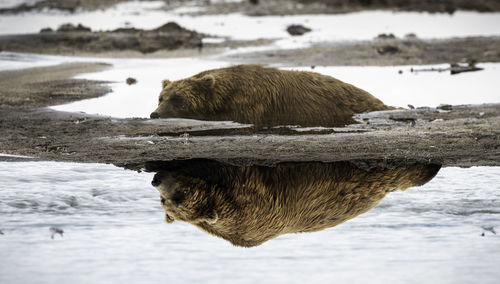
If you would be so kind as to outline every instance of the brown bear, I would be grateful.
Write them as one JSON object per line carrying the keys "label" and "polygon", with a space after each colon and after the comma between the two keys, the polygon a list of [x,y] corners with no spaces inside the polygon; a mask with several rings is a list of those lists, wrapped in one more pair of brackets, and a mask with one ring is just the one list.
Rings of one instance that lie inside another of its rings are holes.
{"label": "brown bear", "polygon": [[440,169],[439,165],[414,164],[405,168],[363,170],[347,162],[326,163],[316,162],[279,164],[275,167],[251,166],[232,166],[206,160],[179,162],[177,165],[159,172],[155,176],[151,184],[159,190],[167,224],[177,220],[190,223],[204,231],[227,240],[237,246],[250,247],[259,245],[282,234],[302,232],[313,232],[334,226],[365,212],[376,206],[387,193],[399,189],[403,190],[409,187],[423,185],[434,177]]}
{"label": "brown bear", "polygon": [[257,127],[262,127],[282,125],[323,126],[337,127],[356,122],[352,118],[353,114],[381,110],[394,109],[387,106],[367,92],[356,87],[326,75],[310,72],[289,71],[263,67],[258,65],[239,65],[230,67],[205,71],[186,79],[172,82],[166,80],[162,82],[163,88],[160,94],[158,107],[149,117],[154,118],[168,118],[173,117],[206,120],[227,120],[252,124]]}

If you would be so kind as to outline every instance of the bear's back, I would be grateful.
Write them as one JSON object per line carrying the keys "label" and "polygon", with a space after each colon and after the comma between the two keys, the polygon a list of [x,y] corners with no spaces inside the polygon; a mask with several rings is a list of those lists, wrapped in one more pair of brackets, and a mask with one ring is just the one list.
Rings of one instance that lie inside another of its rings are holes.
{"label": "bear's back", "polygon": [[215,99],[225,100],[224,107],[218,111],[223,118],[245,123],[252,123],[258,126],[293,125],[310,126],[343,126],[354,122],[352,116],[356,113],[391,109],[367,92],[354,86],[329,76],[311,72],[291,71],[272,68],[266,68],[256,65],[239,65],[226,68],[206,71],[196,75],[201,77],[210,74],[216,78],[215,90],[216,94]]}

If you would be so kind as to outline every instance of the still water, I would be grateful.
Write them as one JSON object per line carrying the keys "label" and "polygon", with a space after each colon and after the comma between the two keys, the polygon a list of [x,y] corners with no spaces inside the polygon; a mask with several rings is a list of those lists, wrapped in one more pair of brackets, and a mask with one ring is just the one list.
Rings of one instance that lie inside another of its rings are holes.
{"label": "still water", "polygon": [[[431,182],[423,186],[391,193],[374,209],[342,224],[320,232],[283,235],[254,248],[235,247],[223,240],[209,235],[186,223],[180,222],[165,224],[158,192],[151,185],[153,173],[137,173],[107,165],[46,162],[0,162],[0,245],[0,283],[183,283],[202,280],[212,283],[301,283],[305,282],[400,283],[498,283],[500,256],[500,206],[500,167],[443,168]],[[50,227],[63,229],[63,237],[57,234],[51,239]]]}

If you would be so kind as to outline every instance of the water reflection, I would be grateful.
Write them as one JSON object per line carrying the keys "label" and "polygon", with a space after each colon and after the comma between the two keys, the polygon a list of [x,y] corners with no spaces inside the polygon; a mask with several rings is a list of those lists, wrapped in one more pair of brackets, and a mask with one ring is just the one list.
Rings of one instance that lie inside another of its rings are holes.
{"label": "water reflection", "polygon": [[248,247],[259,245],[282,234],[302,232],[313,232],[334,226],[365,212],[376,206],[387,193],[399,189],[403,190],[413,186],[420,186],[431,180],[440,169],[439,165],[414,164],[406,167],[361,169],[348,162],[324,163],[317,162],[299,163],[282,163],[274,167],[252,166],[233,166],[207,160],[165,162],[162,169],[154,177],[152,183],[160,192],[161,203],[165,213],[166,222],[171,223],[177,220],[190,223],[204,231],[229,241],[234,245]]}

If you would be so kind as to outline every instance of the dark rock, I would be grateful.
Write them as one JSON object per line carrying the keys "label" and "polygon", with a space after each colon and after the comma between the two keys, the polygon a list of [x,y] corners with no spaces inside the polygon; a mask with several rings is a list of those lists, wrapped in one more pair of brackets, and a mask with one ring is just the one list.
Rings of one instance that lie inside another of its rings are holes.
{"label": "dark rock", "polygon": [[383,33],[381,35],[380,33],[377,37],[377,39],[394,39],[396,38],[394,34],[390,33],[389,34]]}
{"label": "dark rock", "polygon": [[437,109],[446,110],[451,111],[453,109],[452,105],[448,104],[439,104],[441,105],[437,106]]}
{"label": "dark rock", "polygon": [[410,39],[417,39],[417,35],[414,33],[409,33],[405,35],[405,38]]}
{"label": "dark rock", "polygon": [[380,46],[376,48],[377,51],[380,55],[393,54],[401,52],[401,51],[398,46],[392,45],[383,45],[385,46]]}
{"label": "dark rock", "polygon": [[290,35],[295,36],[299,36],[311,31],[311,29],[303,26],[301,25],[290,25],[289,27],[288,25],[287,31]]}
{"label": "dark rock", "polygon": [[91,29],[82,25],[83,24],[79,24],[76,26],[70,23],[66,23],[68,24],[62,24],[57,30],[57,32],[91,32]]}
{"label": "dark rock", "polygon": [[188,31],[188,30],[181,27],[181,26],[174,22],[169,22],[155,29],[154,30],[154,31],[165,32],[179,32]]}
{"label": "dark rock", "polygon": [[457,63],[454,63],[450,64],[450,74],[453,75],[454,75],[465,72],[477,71],[484,70],[484,68],[477,67],[476,65],[476,61],[474,59],[470,59],[472,60],[469,60],[468,65],[461,65]]}
{"label": "dark rock", "polygon": [[47,33],[52,32],[54,31],[50,28],[49,27],[45,28],[42,28],[40,31],[40,33]]}
{"label": "dark rock", "polygon": [[128,85],[132,85],[137,83],[137,80],[134,78],[130,77],[126,79],[126,82]]}

